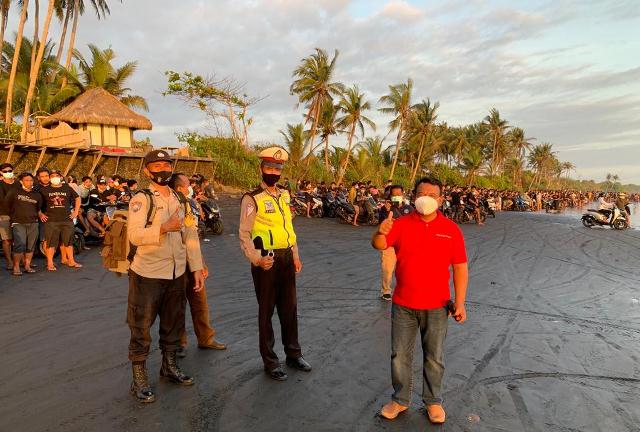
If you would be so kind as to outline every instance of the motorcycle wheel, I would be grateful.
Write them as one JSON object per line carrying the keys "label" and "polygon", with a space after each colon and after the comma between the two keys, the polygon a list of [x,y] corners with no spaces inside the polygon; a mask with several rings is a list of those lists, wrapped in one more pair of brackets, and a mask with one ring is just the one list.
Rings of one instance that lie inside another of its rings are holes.
{"label": "motorcycle wheel", "polygon": [[223,224],[221,220],[216,220],[212,225],[212,226],[211,230],[214,235],[221,235],[223,232],[224,228]]}
{"label": "motorcycle wheel", "polygon": [[623,219],[616,219],[613,223],[613,228],[617,230],[623,230],[627,228],[627,224],[625,220]]}
{"label": "motorcycle wheel", "polygon": [[486,219],[487,217],[485,212],[481,212],[480,215],[480,219],[481,223],[487,222],[486,221]]}
{"label": "motorcycle wheel", "polygon": [[595,224],[595,222],[593,218],[588,216],[586,216],[582,218],[582,223],[585,227],[590,228],[594,226]]}
{"label": "motorcycle wheel", "polygon": [[78,255],[83,251],[85,243],[84,236],[80,233],[74,233],[73,244],[74,251],[74,255]]}

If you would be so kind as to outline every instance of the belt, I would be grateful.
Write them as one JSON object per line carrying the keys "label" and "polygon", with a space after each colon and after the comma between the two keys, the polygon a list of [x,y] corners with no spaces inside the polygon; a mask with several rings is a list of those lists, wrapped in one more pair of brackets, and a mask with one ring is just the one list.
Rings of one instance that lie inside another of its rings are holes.
{"label": "belt", "polygon": [[273,256],[271,257],[278,256],[284,256],[292,252],[292,248],[284,248],[282,249],[265,249],[261,250],[262,257],[263,256]]}

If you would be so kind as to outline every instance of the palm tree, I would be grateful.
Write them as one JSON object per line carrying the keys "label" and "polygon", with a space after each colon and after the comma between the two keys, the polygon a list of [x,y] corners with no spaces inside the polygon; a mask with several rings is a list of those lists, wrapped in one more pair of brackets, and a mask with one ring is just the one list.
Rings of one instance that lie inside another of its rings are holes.
{"label": "palm tree", "polygon": [[74,54],[78,61],[79,75],[74,75],[73,71],[63,71],[64,77],[70,81],[70,85],[75,88],[76,96],[91,88],[99,87],[104,89],[116,97],[123,103],[129,107],[148,111],[148,106],[146,101],[143,97],[130,94],[131,89],[126,86],[126,82],[135,72],[137,68],[137,62],[128,62],[119,68],[113,67],[112,62],[115,58],[115,52],[110,48],[103,50],[90,43],[89,48],[91,55],[91,59],[90,63],[81,53],[77,52]]}
{"label": "palm tree", "polygon": [[435,102],[432,106],[429,99],[413,106],[411,112],[410,119],[408,123],[407,136],[408,143],[420,143],[417,159],[411,176],[410,183],[414,182],[417,172],[420,167],[425,144],[432,137],[434,124],[437,117],[436,111],[439,107],[439,103]]}
{"label": "palm tree", "polygon": [[[536,183],[536,180],[540,181],[544,180],[548,187],[549,183],[549,176],[554,164],[557,160],[555,154],[552,150],[552,145],[548,143],[543,143],[533,147],[528,157],[529,166],[535,170],[535,175],[531,184]],[[530,185],[529,189],[531,189],[531,185]]]}
{"label": "palm tree", "polygon": [[[36,59],[30,72],[29,87],[26,98],[23,116],[23,126],[21,138],[21,142],[25,142],[27,136],[31,104],[33,95],[35,91],[37,79],[39,74],[40,67],[43,59],[46,43],[40,43],[38,49]],[[48,38],[48,33],[50,24],[54,11],[56,0],[49,0],[46,18],[45,19],[41,40],[46,42]]]}
{"label": "palm tree", "polygon": [[366,153],[368,166],[372,175],[366,177],[375,177],[375,181],[379,183],[384,180],[382,176],[385,163],[385,149],[383,149],[384,139],[379,136],[369,137],[358,144],[358,147],[362,149]]}
{"label": "palm tree", "polygon": [[315,53],[301,60],[301,64],[293,71],[293,77],[296,78],[290,87],[290,91],[291,95],[297,95],[299,102],[305,104],[307,111],[305,123],[313,120],[309,135],[309,144],[308,142],[309,153],[313,152],[313,144],[321,111],[325,100],[332,100],[332,95],[336,96],[341,94],[343,87],[342,83],[333,82],[333,77],[335,70],[336,61],[339,53],[336,49],[333,57],[330,61],[326,52],[320,48],[316,48]]}
{"label": "palm tree", "polygon": [[488,128],[487,133],[492,143],[491,160],[490,168],[492,175],[496,175],[501,162],[504,158],[504,140],[506,131],[510,128],[507,121],[500,118],[500,114],[498,110],[492,107],[488,116],[485,117],[484,122]]}
{"label": "palm tree", "polygon": [[3,47],[5,38],[5,33],[7,25],[8,19],[8,15],[10,10],[11,4],[13,0],[0,0],[0,53],[4,52],[3,51]]}
{"label": "palm tree", "polygon": [[569,177],[570,172],[575,170],[576,166],[573,163],[569,162],[565,162],[561,163],[561,168],[562,172],[566,173],[567,180]]}
{"label": "palm tree", "polygon": [[289,161],[288,165],[292,173],[291,177],[295,178],[304,155],[304,150],[307,134],[304,130],[304,125],[301,123],[295,125],[287,124],[286,131],[281,130],[279,131],[285,139],[285,146],[289,154]]}
{"label": "palm tree", "polygon": [[535,138],[531,138],[525,137],[524,129],[517,127],[513,127],[509,133],[508,137],[511,147],[515,152],[515,156],[521,159],[524,159],[526,152],[530,150],[532,146],[531,140],[535,140]]}
{"label": "palm tree", "polygon": [[330,170],[329,155],[329,137],[338,133],[337,125],[336,122],[337,108],[331,99],[327,98],[324,102],[320,114],[320,118],[318,121],[317,126],[320,132],[321,139],[324,144],[324,150],[325,168],[328,174]]}
{"label": "palm tree", "polygon": [[462,167],[466,172],[467,184],[470,185],[474,184],[475,179],[483,164],[484,160],[482,153],[478,147],[473,147],[466,150],[462,157]]}
{"label": "palm tree", "polygon": [[[69,41],[67,56],[65,64],[65,69],[69,70],[74,55],[75,41],[77,33],[79,18],[79,16],[84,14],[85,10],[85,0],[63,0],[65,3],[66,8],[72,8],[73,21],[72,30]],[[104,18],[111,13],[106,0],[89,0],[99,19]],[[67,83],[66,76],[61,83],[63,88]],[[66,37],[66,24],[63,28],[63,33]],[[60,46],[63,45],[64,40],[61,36],[61,41]]]}
{"label": "palm tree", "polygon": [[7,88],[7,94],[5,112],[5,125],[8,131],[9,130],[13,121],[13,92],[18,63],[18,59],[23,38],[24,26],[27,16],[28,4],[29,0],[23,0],[20,20],[17,32],[14,54],[9,80]]}
{"label": "palm tree", "polygon": [[395,118],[389,123],[390,131],[398,129],[395,151],[391,170],[389,178],[393,179],[399,155],[403,135],[405,128],[410,116],[411,106],[411,95],[413,87],[413,82],[411,78],[408,78],[407,83],[403,83],[389,86],[389,93],[380,98],[379,103],[388,105],[379,109],[381,112],[395,115]]}
{"label": "palm tree", "polygon": [[353,140],[357,127],[360,131],[362,136],[364,136],[364,123],[375,130],[376,124],[362,113],[371,108],[370,102],[366,101],[364,93],[360,93],[358,86],[354,86],[344,91],[338,104],[338,108],[343,115],[338,120],[338,127],[348,131],[348,144],[346,156],[342,167],[339,171],[337,183],[341,183],[348,167],[350,154],[352,149]]}

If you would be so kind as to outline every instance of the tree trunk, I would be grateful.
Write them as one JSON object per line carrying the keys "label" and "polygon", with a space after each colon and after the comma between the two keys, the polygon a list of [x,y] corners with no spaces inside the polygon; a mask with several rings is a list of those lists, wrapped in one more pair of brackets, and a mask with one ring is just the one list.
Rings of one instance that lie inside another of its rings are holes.
{"label": "tree trunk", "polygon": [[309,116],[313,115],[314,120],[313,121],[312,127],[310,131],[309,142],[309,148],[310,154],[313,150],[313,145],[316,133],[318,121],[319,121],[319,117],[324,99],[325,98],[321,96],[312,107],[309,113]]}
{"label": "tree trunk", "polygon": [[43,43],[40,44],[34,66],[30,72],[29,86],[25,103],[23,118],[23,125],[21,137],[22,143],[26,142],[26,137],[28,130],[31,103],[35,90],[36,83],[43,57],[46,44],[44,41],[47,41],[49,28],[53,13],[56,0],[49,0],[49,4],[41,38]]}
{"label": "tree trunk", "polygon": [[247,122],[246,118],[247,110],[247,106],[243,107],[242,120],[244,142],[245,148],[249,147],[248,130]]}
{"label": "tree trunk", "polygon": [[398,159],[403,129],[404,123],[404,121],[401,121],[397,137],[396,146],[394,157],[390,174],[389,179],[393,179]]}
{"label": "tree trunk", "polygon": [[7,9],[2,11],[1,13],[0,32],[0,54],[3,53],[3,48],[5,39],[4,38],[7,25],[8,15],[10,8],[11,2],[9,2],[7,6]]}
{"label": "tree trunk", "polygon": [[345,157],[345,161],[342,167],[341,166],[339,177],[336,183],[338,184],[342,183],[344,177],[346,173],[346,170],[348,166],[352,145],[353,135],[354,137],[355,131],[356,121],[353,122],[349,136],[347,153]]}
{"label": "tree trunk", "polygon": [[417,172],[420,166],[422,153],[423,153],[424,145],[426,141],[426,136],[423,135],[423,137],[421,141],[421,144],[417,158],[416,164],[412,173],[410,184],[414,183]]}
{"label": "tree trunk", "polygon": [[30,70],[34,69],[36,59],[36,55],[38,50],[38,44],[39,22],[39,0],[35,0],[34,27],[34,33],[32,45],[31,61],[30,66]]}
{"label": "tree trunk", "polygon": [[327,173],[330,172],[329,155],[329,135],[327,135],[324,140],[325,142],[325,149],[324,153],[325,161],[325,168]]}
{"label": "tree trunk", "polygon": [[[71,35],[69,41],[67,56],[65,64],[65,69],[68,70],[70,69],[74,49],[80,11],[79,10],[79,0],[74,0],[73,9],[74,18],[73,23]],[[65,87],[67,83],[66,77],[64,77],[62,83],[61,88]]]}
{"label": "tree trunk", "polygon": [[71,6],[67,4],[67,7],[63,24],[61,36],[56,58],[57,63],[59,64],[62,58],[66,37],[66,35],[71,14],[73,10]]}
{"label": "tree trunk", "polygon": [[24,0],[16,39],[15,48],[7,90],[7,98],[5,112],[5,126],[8,131],[13,121],[13,113],[12,109],[15,80],[23,36],[24,26],[26,19],[29,0]]}

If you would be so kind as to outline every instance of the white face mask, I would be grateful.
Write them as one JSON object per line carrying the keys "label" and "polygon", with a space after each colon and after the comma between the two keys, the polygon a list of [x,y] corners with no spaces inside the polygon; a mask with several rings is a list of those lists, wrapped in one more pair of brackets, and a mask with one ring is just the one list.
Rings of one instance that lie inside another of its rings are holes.
{"label": "white face mask", "polygon": [[194,194],[194,191],[192,187],[190,185],[188,188],[188,198],[192,198]]}
{"label": "white face mask", "polygon": [[415,202],[416,210],[422,215],[427,216],[433,214],[437,210],[439,206],[437,200],[429,196],[422,196],[417,198]]}
{"label": "white face mask", "polygon": [[5,179],[12,179],[14,177],[14,173],[12,172],[3,172],[2,175]]}
{"label": "white face mask", "polygon": [[62,179],[59,177],[52,177],[50,180],[51,184],[56,185],[56,186],[60,184],[61,184]]}

